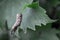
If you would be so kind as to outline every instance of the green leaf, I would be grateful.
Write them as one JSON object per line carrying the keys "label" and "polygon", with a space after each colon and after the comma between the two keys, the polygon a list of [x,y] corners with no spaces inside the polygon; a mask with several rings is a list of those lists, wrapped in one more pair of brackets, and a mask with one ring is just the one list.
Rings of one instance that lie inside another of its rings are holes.
{"label": "green leaf", "polygon": [[5,0],[1,1],[0,4],[2,2],[2,4],[0,6],[0,16],[1,14],[0,18],[0,22],[1,20],[3,24],[4,22],[3,23],[3,19],[4,21],[7,20],[9,29],[10,29],[15,22],[16,18],[16,14],[19,13],[21,13],[22,9],[23,11],[24,6],[25,6],[32,3],[33,0],[8,0],[4,1]]}
{"label": "green leaf", "polygon": [[40,25],[41,27],[41,24],[46,25],[48,23],[50,23],[54,21],[55,20],[51,20],[45,13],[46,13],[45,9],[41,8],[43,7],[38,6],[38,8],[31,8],[27,7],[22,13],[23,15],[22,22],[20,28],[24,30],[26,33],[27,28],[29,28],[33,30],[37,30],[35,29],[35,25]]}
{"label": "green leaf", "polygon": [[39,4],[38,3],[40,2],[34,2],[31,4],[27,5],[28,7],[33,8],[37,8]]}
{"label": "green leaf", "polygon": [[[23,16],[21,27],[26,33],[27,28],[29,28],[33,30],[35,30],[35,25],[40,25],[41,27],[41,24],[47,25],[45,24],[52,22],[54,20],[51,20],[45,13],[47,12],[41,7],[39,7],[39,5],[35,3],[34,2],[31,6],[38,5],[38,7],[38,8],[33,9],[35,8],[30,8],[28,7],[22,12]],[[18,13],[22,13],[21,12],[25,6],[31,4],[33,0],[10,0],[6,1],[2,4],[4,5],[0,5],[1,7],[0,6],[1,10],[0,8],[1,13],[0,13],[2,16],[0,17],[3,17],[3,20],[7,20],[8,24],[8,27],[11,28],[15,22],[16,18],[16,14]],[[37,6],[36,6],[36,7],[37,7]]]}
{"label": "green leaf", "polygon": [[[38,29],[36,31],[33,31],[29,29],[28,29],[26,34],[23,31],[20,31],[19,35],[20,35],[20,40],[59,40],[59,38],[56,36],[56,33],[60,32],[58,30],[55,29],[47,28],[47,27],[51,27],[51,24],[48,24],[46,26],[38,27]],[[47,29],[46,28],[47,28]],[[46,29],[46,30],[45,30]]]}

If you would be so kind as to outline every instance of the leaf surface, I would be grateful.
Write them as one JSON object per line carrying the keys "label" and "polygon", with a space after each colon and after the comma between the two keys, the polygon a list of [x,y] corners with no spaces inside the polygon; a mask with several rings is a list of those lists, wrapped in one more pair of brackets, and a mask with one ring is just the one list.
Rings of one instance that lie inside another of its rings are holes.
{"label": "leaf surface", "polygon": [[20,14],[23,9],[25,5],[31,4],[33,0],[5,0],[7,1],[2,0],[0,3],[1,3],[0,8],[0,13],[1,17],[0,15],[0,21],[4,22],[3,21],[3,20],[7,20],[9,29],[12,27],[16,20],[16,14],[19,13]]}
{"label": "leaf surface", "polygon": [[35,29],[35,25],[40,25],[41,27],[41,24],[46,25],[48,23],[50,23],[54,21],[55,20],[51,20],[46,14],[45,8],[44,10],[43,8],[39,6],[36,8],[30,8],[28,7],[22,12],[23,16],[22,22],[20,28],[22,28],[26,33],[27,28],[29,28],[33,30],[37,30]]}

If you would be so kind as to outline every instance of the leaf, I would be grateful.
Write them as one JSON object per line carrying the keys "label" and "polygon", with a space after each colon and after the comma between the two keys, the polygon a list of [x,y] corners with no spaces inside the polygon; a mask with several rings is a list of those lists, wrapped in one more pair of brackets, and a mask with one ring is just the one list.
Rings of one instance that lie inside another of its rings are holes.
{"label": "leaf", "polygon": [[[38,8],[35,9],[27,7],[25,10],[25,11],[22,12],[23,16],[21,27],[22,29],[26,31],[28,27],[29,28],[33,30],[35,30],[35,25],[40,25],[41,27],[41,24],[47,25],[45,24],[53,21],[45,14],[46,12],[43,8],[39,7],[39,5],[37,3],[38,7],[36,6]],[[0,6],[1,10],[0,8],[1,12],[0,14],[3,16],[0,16],[4,18],[1,20],[7,20],[8,24],[8,28],[10,29],[12,27],[16,20],[16,15],[17,13],[21,13],[22,9],[23,11],[24,6],[29,5],[29,4],[33,7],[34,4],[35,6],[34,2],[32,6],[31,4],[33,0],[21,0],[23,1],[19,0],[10,0],[6,1],[2,4],[4,5],[0,5],[1,7]]]}
{"label": "leaf", "polygon": [[36,8],[31,8],[27,7],[22,13],[23,15],[22,22],[20,28],[24,30],[23,31],[27,32],[26,31],[28,27],[29,28],[33,30],[37,30],[35,28],[35,25],[40,25],[41,27],[41,24],[46,25],[48,23],[50,23],[54,21],[55,20],[51,20],[45,13],[46,13],[45,9],[44,9],[38,5],[38,7]]}
{"label": "leaf", "polygon": [[4,22],[3,23],[3,19],[4,21],[7,20],[9,29],[10,29],[15,22],[16,18],[16,14],[19,13],[21,13],[22,9],[23,11],[24,6],[25,6],[32,3],[33,0],[8,0],[4,1],[4,0],[0,2],[0,3],[3,2],[0,6],[0,16],[1,14],[0,18],[0,22],[1,20],[3,24]]}
{"label": "leaf", "polygon": [[[28,29],[26,34],[23,31],[20,31],[19,35],[20,35],[20,40],[59,40],[59,38],[56,36],[56,33],[60,32],[58,30],[50,28],[51,27],[51,24],[48,24],[46,26],[38,27],[36,31],[32,31],[32,30]],[[48,26],[49,28],[47,28]],[[47,29],[46,28],[47,28]],[[46,30],[45,30],[46,29]]]}
{"label": "leaf", "polygon": [[35,8],[35,10],[38,6],[38,3],[40,2],[33,2],[32,4],[26,5],[31,8]]}

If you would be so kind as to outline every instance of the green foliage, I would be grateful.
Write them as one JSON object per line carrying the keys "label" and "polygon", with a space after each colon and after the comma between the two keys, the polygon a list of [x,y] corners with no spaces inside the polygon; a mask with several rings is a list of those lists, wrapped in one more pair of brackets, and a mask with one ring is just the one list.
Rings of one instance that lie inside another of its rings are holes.
{"label": "green foliage", "polygon": [[[55,20],[52,20],[45,14],[46,12],[43,8],[38,5],[38,7],[36,8],[30,8],[28,7],[22,12],[23,16],[22,22],[20,28],[22,28],[26,33],[27,28],[29,28],[33,30],[35,30],[35,25],[40,25],[41,27],[41,24],[46,25],[48,23],[50,23],[54,21]],[[23,24],[24,24],[24,25],[23,26]]]}
{"label": "green foliage", "polygon": [[38,8],[39,5],[38,2],[33,2],[33,3],[28,5],[28,7],[32,8],[36,8],[34,9]]}
{"label": "green foliage", "polygon": [[0,16],[1,14],[0,18],[1,16],[0,20],[7,20],[8,22],[8,24],[9,30],[15,22],[16,16],[17,13],[21,13],[21,12],[23,9],[25,5],[31,4],[33,0],[12,0],[4,1],[4,0],[1,2],[5,1],[4,2],[1,6],[0,4]]}
{"label": "green foliage", "polygon": [[51,24],[47,24],[46,26],[42,25],[41,27],[37,26],[36,25],[36,29],[38,30],[34,31],[30,29],[28,29],[26,35],[23,31],[19,31],[21,32],[19,33],[21,38],[20,40],[59,40],[59,39],[56,35],[57,32],[58,34],[58,30],[54,29],[51,29]]}
{"label": "green foliage", "polygon": [[[35,0],[37,2],[33,2],[34,0],[9,0],[3,1],[5,0],[0,0],[0,40],[59,40],[60,38],[59,34],[60,36],[59,32],[60,34],[59,30],[60,32],[60,30],[54,29],[56,28],[51,28],[52,26],[52,24],[47,24],[50,23],[57,21],[55,20],[53,20],[49,18],[47,14],[46,15],[47,10],[43,9],[40,4],[40,7],[39,5],[39,1],[37,0]],[[14,35],[13,33],[11,36],[10,31],[11,27],[12,27],[16,20],[16,15],[17,13],[21,14],[21,12],[23,16],[22,20],[21,25],[16,31]],[[49,8],[49,6],[52,7],[52,6],[55,7],[60,3],[59,0],[48,0],[49,4],[51,4],[47,7]],[[59,14],[55,14],[57,15],[60,21],[60,15],[60,13],[59,15],[60,11],[55,12]],[[59,22],[60,24],[60,22],[59,20]],[[24,32],[25,32],[25,33],[24,34]],[[56,34],[57,34],[57,35],[56,36]]]}

